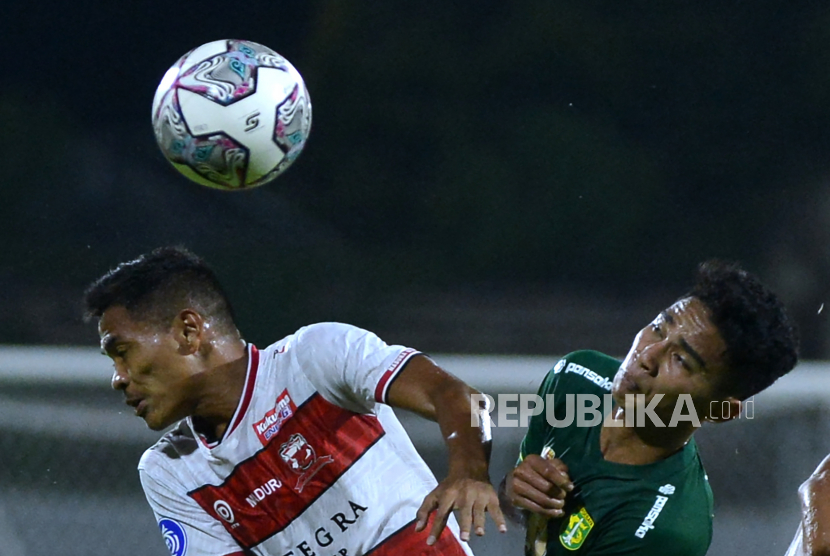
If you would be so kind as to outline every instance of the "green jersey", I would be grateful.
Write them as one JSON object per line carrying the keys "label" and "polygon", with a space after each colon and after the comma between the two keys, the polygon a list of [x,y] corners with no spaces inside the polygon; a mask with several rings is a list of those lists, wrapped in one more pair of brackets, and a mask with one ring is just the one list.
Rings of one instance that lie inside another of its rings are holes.
{"label": "green jersey", "polygon": [[[663,460],[645,465],[629,465],[606,461],[600,450],[601,416],[609,410],[611,382],[621,362],[598,352],[580,351],[567,355],[548,373],[538,392],[545,402],[546,410],[532,417],[522,445],[519,461],[529,454],[560,458],[567,466],[574,488],[567,498],[563,518],[544,521],[540,515],[532,515],[527,529],[530,536],[538,529],[541,537],[526,546],[526,553],[554,556],[576,553],[585,555],[704,556],[712,539],[713,504],[711,490],[694,441],[690,440],[683,449]],[[592,405],[580,401],[579,393],[602,401],[595,409],[596,419],[580,419],[579,407]],[[553,401],[556,427],[548,424],[547,405]],[[572,404],[570,414],[575,418],[567,424],[567,403]],[[591,420],[596,422],[590,426],[580,426]],[[576,395],[568,402],[568,394]]]}

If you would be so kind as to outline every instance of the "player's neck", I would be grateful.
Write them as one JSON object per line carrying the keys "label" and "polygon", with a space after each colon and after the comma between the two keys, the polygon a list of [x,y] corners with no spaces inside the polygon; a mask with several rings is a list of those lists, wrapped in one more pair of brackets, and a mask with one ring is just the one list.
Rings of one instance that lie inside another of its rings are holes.
{"label": "player's neck", "polygon": [[653,463],[666,458],[675,453],[686,445],[694,432],[694,428],[682,426],[672,427],[656,427],[649,423],[642,427],[625,426],[625,417],[623,408],[617,407],[606,419],[602,426],[600,437],[600,448],[604,459],[611,462],[635,465],[643,465]]}
{"label": "player's neck", "polygon": [[195,429],[210,441],[217,441],[223,437],[238,406],[243,393],[248,367],[248,352],[243,342],[235,344],[223,345],[213,353],[206,370],[194,377],[195,405],[191,417]]}

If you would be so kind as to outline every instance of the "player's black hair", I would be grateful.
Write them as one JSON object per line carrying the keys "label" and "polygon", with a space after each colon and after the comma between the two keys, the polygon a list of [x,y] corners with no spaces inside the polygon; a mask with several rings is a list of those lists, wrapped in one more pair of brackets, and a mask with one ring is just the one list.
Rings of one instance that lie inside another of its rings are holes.
{"label": "player's black hair", "polygon": [[85,320],[100,318],[107,309],[114,306],[123,306],[134,319],[160,325],[168,325],[182,309],[193,308],[212,320],[222,333],[234,333],[236,329],[232,307],[216,275],[204,260],[183,247],[173,246],[158,248],[135,259],[122,263],[93,282],[84,293]]}
{"label": "player's black hair", "polygon": [[717,260],[710,260],[699,265],[695,284],[686,297],[696,297],[710,310],[712,320],[726,344],[726,361],[728,372],[721,384],[721,390],[728,395],[743,400],[752,396],[768,387],[796,366],[798,358],[798,332],[778,297],[761,283],[757,277],[744,270],[736,263]]}

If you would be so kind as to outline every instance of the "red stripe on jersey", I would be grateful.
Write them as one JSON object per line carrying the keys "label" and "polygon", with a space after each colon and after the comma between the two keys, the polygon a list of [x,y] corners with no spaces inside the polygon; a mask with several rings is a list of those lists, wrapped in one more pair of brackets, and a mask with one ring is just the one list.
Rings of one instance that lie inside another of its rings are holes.
{"label": "red stripe on jersey", "polygon": [[243,419],[248,408],[254,392],[259,362],[259,351],[253,344],[249,344],[250,348],[249,355],[249,366],[242,398],[240,404],[234,417],[224,436],[225,439],[233,432]]}
{"label": "red stripe on jersey", "polygon": [[283,530],[332,485],[386,433],[375,416],[354,413],[326,401],[318,392],[297,408],[295,413],[270,440],[266,446],[252,457],[238,464],[221,485],[206,485],[188,493],[202,508],[221,523],[241,547],[250,549]]}
{"label": "red stripe on jersey", "polygon": [[390,381],[403,367],[410,357],[418,353],[415,349],[406,349],[400,353],[390,366],[384,373],[376,386],[375,395],[375,400],[381,403],[386,403],[386,388]]}
{"label": "red stripe on jersey", "polygon": [[426,540],[430,533],[434,514],[432,514],[426,527],[420,532],[415,532],[415,521],[411,522],[393,534],[367,553],[366,556],[394,556],[407,555],[430,556],[467,556],[459,541],[446,526],[434,545],[430,546],[426,544]]}

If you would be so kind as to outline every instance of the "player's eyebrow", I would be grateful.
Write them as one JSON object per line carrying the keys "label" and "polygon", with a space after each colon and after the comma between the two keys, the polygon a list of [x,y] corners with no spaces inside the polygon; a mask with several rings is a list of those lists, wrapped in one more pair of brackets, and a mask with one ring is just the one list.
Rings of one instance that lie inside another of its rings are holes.
{"label": "player's eyebrow", "polygon": [[699,365],[702,369],[706,369],[706,364],[704,360],[698,352],[692,348],[684,338],[680,337],[679,342],[681,346]]}
{"label": "player's eyebrow", "polygon": [[666,310],[664,310],[660,313],[660,317],[662,317],[668,324],[672,324],[674,323],[674,319],[673,315]]}

